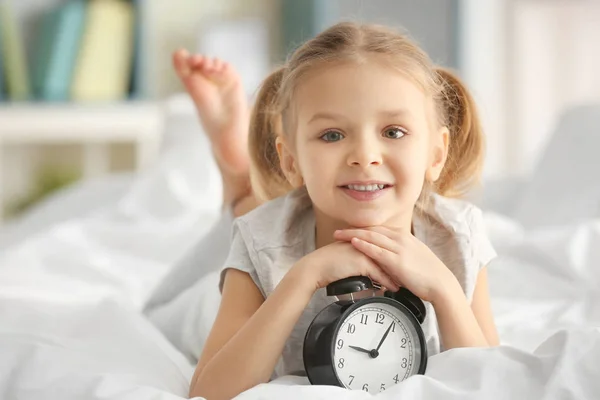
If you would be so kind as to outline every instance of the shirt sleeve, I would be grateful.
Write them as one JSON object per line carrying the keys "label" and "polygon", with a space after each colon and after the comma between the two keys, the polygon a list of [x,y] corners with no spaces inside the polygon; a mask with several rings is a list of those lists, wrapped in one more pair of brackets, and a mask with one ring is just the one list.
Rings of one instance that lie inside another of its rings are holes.
{"label": "shirt sleeve", "polygon": [[265,295],[260,282],[251,254],[253,250],[252,243],[248,243],[243,234],[243,221],[235,220],[232,230],[232,237],[230,250],[221,270],[219,282],[219,291],[222,293],[225,275],[229,269],[236,269],[248,273],[263,295]]}
{"label": "shirt sleeve", "polygon": [[497,257],[497,253],[487,233],[482,211],[478,208],[474,208],[473,211],[470,226],[473,255],[477,261],[478,269],[481,269],[487,266],[491,261]]}

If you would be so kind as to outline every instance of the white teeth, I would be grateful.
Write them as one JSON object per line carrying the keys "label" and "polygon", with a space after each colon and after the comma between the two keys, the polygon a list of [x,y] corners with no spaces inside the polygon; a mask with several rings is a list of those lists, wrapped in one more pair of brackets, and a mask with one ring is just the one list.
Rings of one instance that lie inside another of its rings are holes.
{"label": "white teeth", "polygon": [[348,185],[347,187],[352,190],[361,191],[372,191],[381,190],[386,186],[383,184],[373,184],[371,185]]}

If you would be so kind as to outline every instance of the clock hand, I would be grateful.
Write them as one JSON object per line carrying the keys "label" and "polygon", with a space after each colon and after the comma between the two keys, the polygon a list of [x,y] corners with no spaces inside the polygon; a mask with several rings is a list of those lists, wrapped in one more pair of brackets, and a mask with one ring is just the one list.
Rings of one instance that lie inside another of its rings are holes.
{"label": "clock hand", "polygon": [[391,329],[395,323],[396,322],[392,322],[384,334],[378,345],[376,349],[376,351],[379,351],[380,348],[384,342],[388,335]]}
{"label": "clock hand", "polygon": [[360,347],[354,346],[347,346],[349,347],[356,350],[361,352],[370,353],[370,350],[365,349]]}

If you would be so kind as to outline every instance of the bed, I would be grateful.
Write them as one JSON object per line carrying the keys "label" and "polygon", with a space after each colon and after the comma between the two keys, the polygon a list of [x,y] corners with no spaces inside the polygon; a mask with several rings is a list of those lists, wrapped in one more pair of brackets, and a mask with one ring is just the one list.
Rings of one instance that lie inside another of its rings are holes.
{"label": "bed", "polygon": [[[167,125],[173,133],[161,159],[142,175],[118,175],[69,187],[0,231],[0,399],[104,399],[185,399],[193,369],[193,357],[200,352],[218,308],[217,274],[210,267],[186,299],[171,307],[181,315],[181,327],[170,326],[170,335],[143,314],[144,304],[169,270],[219,218],[221,183],[204,138],[193,119],[179,115]],[[595,175],[600,165],[589,157],[600,142],[600,107],[590,106],[568,111],[529,182],[486,183],[486,195],[480,198],[489,233],[500,256],[489,268],[493,307],[503,345],[493,349],[456,349],[431,357],[426,375],[413,377],[375,397],[383,399],[407,398],[416,399],[600,399],[600,207],[600,186]],[[372,395],[332,387],[310,386],[304,377],[283,377],[240,394],[238,399],[359,399]]]}

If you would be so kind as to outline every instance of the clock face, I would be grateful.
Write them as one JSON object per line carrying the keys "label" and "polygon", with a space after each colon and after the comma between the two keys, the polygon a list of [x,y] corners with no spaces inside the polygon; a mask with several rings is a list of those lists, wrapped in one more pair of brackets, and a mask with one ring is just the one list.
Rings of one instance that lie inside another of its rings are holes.
{"label": "clock face", "polygon": [[402,311],[393,305],[382,302],[369,302],[353,310],[341,323],[334,344],[334,368],[340,382],[348,389],[356,389],[376,393],[383,391],[418,372],[421,361],[421,340],[415,328],[414,322]]}

